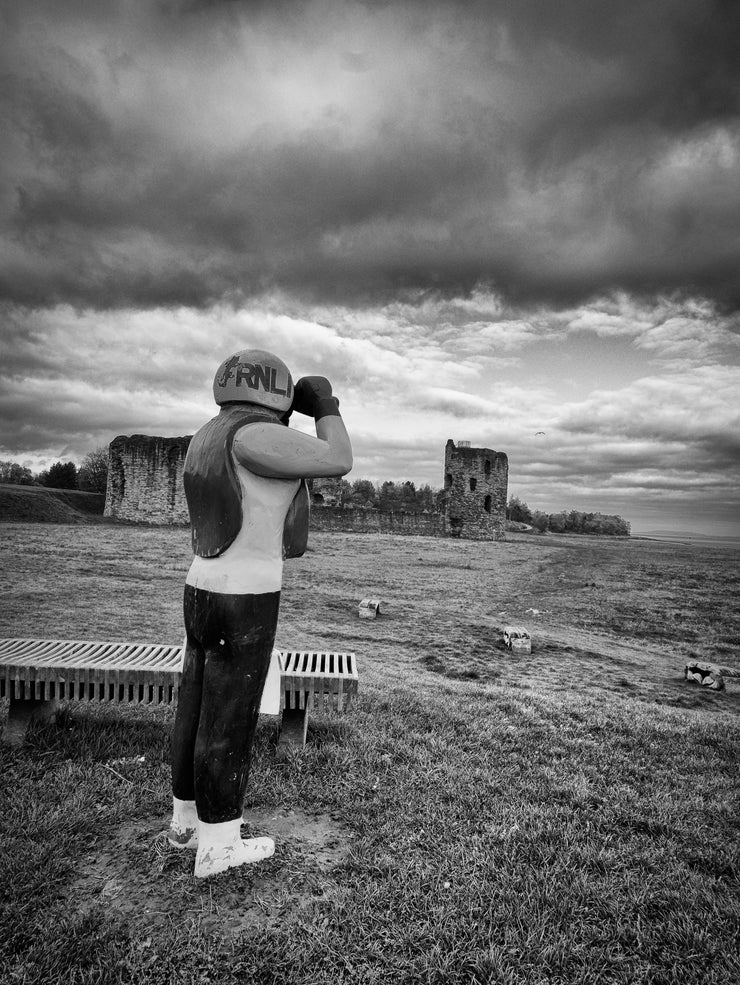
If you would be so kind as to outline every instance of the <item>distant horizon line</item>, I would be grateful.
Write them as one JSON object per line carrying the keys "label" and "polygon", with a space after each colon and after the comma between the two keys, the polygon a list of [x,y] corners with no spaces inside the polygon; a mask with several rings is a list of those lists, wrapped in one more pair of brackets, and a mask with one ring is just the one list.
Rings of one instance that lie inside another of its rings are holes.
{"label": "distant horizon line", "polygon": [[689,539],[721,541],[736,541],[740,544],[740,534],[710,533],[701,533],[694,531],[688,531],[681,529],[654,529],[649,529],[632,531],[631,536],[634,538],[644,538],[671,539],[671,538],[684,540]]}

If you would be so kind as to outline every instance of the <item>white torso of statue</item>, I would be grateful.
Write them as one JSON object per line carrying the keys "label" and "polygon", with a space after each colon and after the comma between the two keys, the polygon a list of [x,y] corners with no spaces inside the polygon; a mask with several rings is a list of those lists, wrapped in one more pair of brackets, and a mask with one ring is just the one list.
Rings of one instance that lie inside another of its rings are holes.
{"label": "white torso of statue", "polygon": [[199,589],[225,594],[258,594],[280,591],[282,582],[283,554],[283,532],[287,513],[300,484],[300,480],[262,477],[242,467],[232,453],[232,463],[240,484],[242,499],[242,521],[240,533],[222,555],[212,558],[194,557],[186,579],[187,584]]}

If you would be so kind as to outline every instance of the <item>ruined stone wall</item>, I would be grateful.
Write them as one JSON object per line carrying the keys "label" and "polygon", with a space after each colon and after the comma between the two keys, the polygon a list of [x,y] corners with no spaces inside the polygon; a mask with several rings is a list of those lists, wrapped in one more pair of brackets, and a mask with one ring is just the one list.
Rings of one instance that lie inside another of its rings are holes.
{"label": "ruined stone wall", "polygon": [[506,455],[486,448],[474,448],[448,439],[445,449],[445,475],[444,482],[445,496],[443,510],[445,536],[479,540],[504,540],[508,481],[508,460]]}
{"label": "ruined stone wall", "polygon": [[104,515],[115,519],[154,524],[189,524],[189,517],[182,481],[184,461],[190,440],[190,436],[168,438],[142,435],[116,437],[109,446],[108,465],[108,480]]}
{"label": "ruined stone wall", "polygon": [[[311,529],[340,532],[382,533],[489,540],[504,540],[508,474],[507,456],[488,449],[475,449],[458,446],[450,439],[445,447],[445,503],[440,513],[386,512],[374,509],[351,508],[313,503],[311,510]],[[144,435],[118,436],[109,446],[109,470],[105,509],[105,516],[124,521],[155,524],[189,524],[189,517],[182,480],[184,460],[191,437],[166,438]]]}
{"label": "ruined stone wall", "polygon": [[336,506],[341,505],[341,488],[343,480],[341,477],[337,478],[315,478],[310,481],[311,497],[312,504],[319,506]]}
{"label": "ruined stone wall", "polygon": [[437,537],[444,536],[443,516],[439,513],[386,512],[375,509],[349,508],[311,504],[311,529],[326,531],[364,533],[385,533]]}

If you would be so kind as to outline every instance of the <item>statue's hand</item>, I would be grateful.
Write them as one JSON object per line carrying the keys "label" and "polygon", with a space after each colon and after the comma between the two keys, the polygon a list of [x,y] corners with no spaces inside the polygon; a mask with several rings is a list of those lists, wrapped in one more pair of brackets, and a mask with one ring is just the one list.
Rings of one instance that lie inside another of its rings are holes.
{"label": "statue's hand", "polygon": [[317,419],[326,416],[339,414],[339,401],[333,396],[331,383],[325,377],[317,376],[307,376],[300,379],[295,385],[292,409],[297,412]]}

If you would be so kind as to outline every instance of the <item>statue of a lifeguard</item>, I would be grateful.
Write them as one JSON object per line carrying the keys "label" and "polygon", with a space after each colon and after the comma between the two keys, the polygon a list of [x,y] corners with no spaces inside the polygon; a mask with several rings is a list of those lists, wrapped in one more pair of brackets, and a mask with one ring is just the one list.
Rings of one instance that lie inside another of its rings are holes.
{"label": "statue of a lifeguard", "polygon": [[[305,550],[308,528],[307,478],[345,475],[352,467],[351,444],[329,381],[321,376],[304,377],[294,384],[286,364],[270,351],[242,350],[221,363],[212,388],[221,412],[198,431],[190,443],[185,461],[184,484],[191,522],[194,558],[187,576],[184,597],[186,646],[172,746],[173,816],[168,836],[171,845],[196,849],[195,876],[204,877],[272,856],[275,843],[269,838],[241,839],[240,828],[254,733],[276,633],[284,556],[299,556]],[[288,427],[292,411],[314,417],[316,438]]]}

